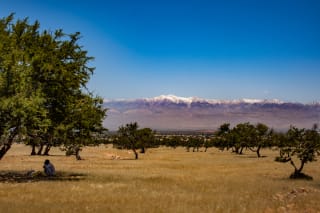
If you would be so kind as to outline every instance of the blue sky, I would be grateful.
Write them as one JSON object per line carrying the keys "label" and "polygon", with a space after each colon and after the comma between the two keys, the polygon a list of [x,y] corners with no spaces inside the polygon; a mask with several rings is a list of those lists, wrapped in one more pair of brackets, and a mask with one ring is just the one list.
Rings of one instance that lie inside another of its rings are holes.
{"label": "blue sky", "polygon": [[307,103],[320,100],[320,1],[316,0],[227,0],[223,1],[189,0],[180,1],[170,0],[147,0],[123,1],[93,0],[89,1],[73,0],[16,0],[0,1],[0,16],[4,17],[15,11],[17,18],[29,17],[31,22],[39,20],[42,28],[54,30],[61,28],[68,33],[79,31],[82,35],[81,43],[95,59],[91,64],[97,68],[89,84],[89,88],[102,97],[110,99],[152,97],[164,94],[173,94],[186,97],[194,96],[213,99],[239,99],[243,98],[274,99]]}

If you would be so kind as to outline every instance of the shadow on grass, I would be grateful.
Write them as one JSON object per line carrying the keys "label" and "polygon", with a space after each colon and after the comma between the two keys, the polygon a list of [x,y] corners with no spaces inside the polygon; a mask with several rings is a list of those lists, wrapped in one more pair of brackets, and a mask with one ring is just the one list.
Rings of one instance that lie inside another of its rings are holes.
{"label": "shadow on grass", "polygon": [[260,159],[268,157],[269,156],[263,155],[259,157],[255,155],[256,156],[248,156],[248,158],[254,158],[259,159],[260,157]]}
{"label": "shadow on grass", "polygon": [[[288,176],[282,176],[284,175],[278,176],[271,176],[269,177],[275,181],[286,181],[284,182],[293,181],[300,181],[304,182],[305,181],[310,182],[308,181],[313,181],[313,177],[308,175],[303,176],[299,177],[292,177],[292,174]],[[319,186],[320,188],[320,183]]]}
{"label": "shadow on grass", "polygon": [[235,154],[233,155],[240,158],[244,158],[257,159],[262,159],[268,157],[267,155],[261,155],[259,158],[257,155],[243,154]]}
{"label": "shadow on grass", "polygon": [[306,175],[308,174],[300,173],[292,173],[289,178],[295,180],[313,180],[312,176]]}
{"label": "shadow on grass", "polygon": [[84,174],[68,172],[57,172],[55,176],[51,176],[51,177],[47,176],[42,172],[36,171],[38,172],[32,171],[0,171],[0,183],[26,183],[30,182],[49,181],[79,181],[85,179],[86,175]]}

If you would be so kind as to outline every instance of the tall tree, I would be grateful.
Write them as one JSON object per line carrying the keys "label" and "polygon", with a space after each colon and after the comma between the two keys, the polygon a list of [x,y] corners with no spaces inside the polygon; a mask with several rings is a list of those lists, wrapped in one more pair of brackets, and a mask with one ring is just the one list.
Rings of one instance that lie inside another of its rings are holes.
{"label": "tall tree", "polygon": [[[28,24],[28,19],[18,20],[14,23],[14,16],[11,15],[0,20],[0,123],[0,160],[10,148],[16,136],[22,134],[27,143],[33,146],[33,155],[35,152],[35,147],[39,145],[38,153],[41,154],[44,147],[44,154],[48,154],[51,147],[55,145],[60,145],[64,143],[66,133],[59,135],[57,132],[61,133],[61,126],[69,126],[63,129],[68,132],[72,125],[78,125],[77,122],[71,122],[70,115],[74,118],[81,115],[88,114],[87,110],[91,110],[91,114],[90,118],[96,118],[93,114],[98,114],[99,119],[91,119],[91,127],[86,129],[95,132],[93,126],[99,126],[106,112],[102,107],[102,99],[99,97],[93,97],[86,87],[86,85],[95,69],[87,65],[93,58],[87,56],[87,52],[79,45],[80,33],[66,34],[61,30],[56,30],[55,32],[41,31],[39,21],[32,24]],[[74,108],[79,102],[79,98],[92,107],[81,106],[76,109],[81,112],[75,115]]]}
{"label": "tall tree", "polygon": [[27,132],[45,131],[50,122],[47,118],[47,112],[43,106],[45,99],[41,90],[35,88],[30,84],[32,69],[30,65],[30,55],[27,50],[28,46],[32,44],[29,39],[33,37],[38,26],[37,22],[32,25],[28,24],[27,19],[19,20],[13,25],[13,14],[0,20],[0,123],[0,135],[1,139],[0,146],[0,160],[10,148],[17,135],[24,134]]}

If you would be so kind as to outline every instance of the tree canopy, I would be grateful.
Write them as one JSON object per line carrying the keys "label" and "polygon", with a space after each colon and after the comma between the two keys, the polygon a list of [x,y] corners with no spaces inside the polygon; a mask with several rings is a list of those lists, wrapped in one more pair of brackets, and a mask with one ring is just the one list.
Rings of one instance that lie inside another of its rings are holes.
{"label": "tree canopy", "polygon": [[[299,178],[303,177],[312,178],[302,173],[303,168],[306,163],[316,161],[316,156],[320,154],[320,136],[318,130],[318,126],[315,124],[312,129],[300,129],[296,127],[292,126],[290,128],[284,136],[280,137],[281,142],[282,146],[280,149],[280,154],[275,160],[279,162],[289,162],[293,166],[294,170],[290,177],[293,178]],[[296,161],[300,162],[299,167]]]}
{"label": "tree canopy", "polygon": [[95,68],[88,65],[93,58],[88,56],[86,51],[79,43],[80,33],[66,34],[60,29],[53,32],[46,30],[41,31],[39,21],[30,24],[27,19],[15,21],[13,13],[7,17],[0,19],[0,135],[1,139],[0,146],[0,160],[10,148],[15,138],[20,135],[26,143],[33,146],[33,153],[35,153],[35,147],[39,147],[38,153],[41,154],[44,147],[44,154],[48,154],[51,146],[67,144],[71,142],[79,144],[87,143],[96,133],[104,130],[102,124],[106,111],[102,106],[102,98],[93,95],[86,86]]}
{"label": "tree canopy", "polygon": [[135,159],[138,159],[138,154],[137,149],[141,149],[141,153],[144,153],[146,148],[152,147],[156,146],[154,132],[149,128],[138,129],[139,127],[137,122],[133,122],[135,123],[130,123],[123,126],[119,127],[117,136],[113,143],[118,148],[130,149],[134,152],[135,156]]}

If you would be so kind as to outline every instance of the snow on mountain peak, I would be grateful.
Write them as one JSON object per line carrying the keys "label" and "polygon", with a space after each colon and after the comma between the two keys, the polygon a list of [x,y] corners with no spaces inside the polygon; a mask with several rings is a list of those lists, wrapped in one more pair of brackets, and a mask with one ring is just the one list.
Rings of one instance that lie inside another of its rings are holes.
{"label": "snow on mountain peak", "polygon": [[174,95],[171,94],[167,95],[162,95],[155,97],[151,98],[133,99],[122,99],[112,100],[106,99],[103,101],[108,102],[116,101],[125,102],[133,102],[139,100],[150,102],[171,102],[177,104],[182,104],[180,103],[187,104],[189,107],[192,103],[199,102],[205,102],[211,104],[238,104],[242,103],[251,104],[261,104],[266,103],[279,104],[283,104],[284,102],[277,99],[273,99],[269,100],[265,99],[250,99],[246,98],[235,100],[225,100],[211,99],[207,99],[196,97],[181,97]]}
{"label": "snow on mountain peak", "polygon": [[181,97],[170,94],[168,95],[162,95],[152,98],[145,98],[144,100],[153,102],[164,101],[169,101],[175,103],[184,103],[189,105],[194,102],[206,102],[212,104],[233,104],[246,103],[250,104],[261,103],[273,103],[278,104],[285,103],[277,99],[268,100],[258,99],[250,99],[246,98],[237,100],[222,100],[210,99],[206,99],[195,97]]}
{"label": "snow on mountain peak", "polygon": [[170,94],[168,95],[162,95],[152,98],[146,98],[147,101],[169,101],[175,103],[185,103],[190,104],[198,98],[190,97],[188,98],[175,96],[175,95]]}

